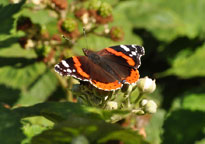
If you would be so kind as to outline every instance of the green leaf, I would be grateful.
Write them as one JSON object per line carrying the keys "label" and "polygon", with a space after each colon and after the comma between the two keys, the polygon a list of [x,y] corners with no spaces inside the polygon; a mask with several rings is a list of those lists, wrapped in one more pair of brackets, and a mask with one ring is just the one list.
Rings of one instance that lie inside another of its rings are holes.
{"label": "green leaf", "polygon": [[21,127],[22,126],[20,122],[20,117],[14,112],[10,110],[5,108],[1,105],[0,106],[0,139],[2,144],[19,144],[24,137],[25,137],[22,132]]}
{"label": "green leaf", "polygon": [[[20,47],[20,46],[17,42],[18,39],[16,38],[9,38],[5,40],[0,43],[0,47],[3,47],[1,48],[0,49],[0,57],[16,57],[14,58],[18,57],[23,58],[21,57],[28,58],[37,58],[37,56],[34,50],[33,49],[29,50],[26,50]],[[4,61],[5,64],[8,61]]]}
{"label": "green leaf", "polygon": [[57,87],[58,83],[57,79],[54,73],[53,73],[49,70],[43,74],[38,77],[31,85],[27,90],[28,91],[24,91],[21,96],[17,103],[23,105],[31,105],[36,104],[42,102],[43,102],[54,92]]}
{"label": "green leaf", "polygon": [[86,38],[82,38],[78,40],[78,41],[74,47],[73,49],[74,53],[81,54],[81,55],[83,54],[82,49],[83,48],[87,47],[86,46],[86,40],[88,44],[88,48],[92,50],[99,50],[108,46],[111,44],[111,40],[107,38],[103,37],[96,36],[93,34],[88,34]]}
{"label": "green leaf", "polygon": [[56,18],[52,16],[50,11],[47,9],[35,10],[35,11],[28,8],[24,8],[19,14],[19,15],[27,17],[29,17],[33,23],[42,25],[46,25],[47,24],[55,19],[56,19]]}
{"label": "green leaf", "polygon": [[47,26],[45,26],[51,36],[55,34],[59,34],[59,32],[57,28],[57,21],[58,23],[57,19],[54,19],[47,24],[45,25]]}
{"label": "green leaf", "polygon": [[184,93],[182,98],[181,99],[181,106],[183,109],[187,109],[195,111],[199,110],[200,111],[205,111],[205,104],[204,106],[205,100],[205,86],[203,85],[202,85],[199,87],[193,88],[189,90]]}
{"label": "green leaf", "polygon": [[112,26],[117,26],[121,27],[124,32],[124,40],[117,42],[112,43],[116,45],[125,44],[134,44],[141,45],[142,43],[142,39],[138,36],[135,34],[134,35],[133,29],[134,27],[132,23],[128,20],[127,13],[123,12],[120,7],[116,7],[113,12],[113,16],[115,20],[109,25]]}
{"label": "green leaf", "polygon": [[205,144],[205,138],[202,139],[202,140],[195,142],[195,144]]}
{"label": "green leaf", "polygon": [[44,63],[41,63],[37,62],[33,64],[27,65],[30,64],[26,61],[24,61],[28,63],[24,64],[26,63],[17,63],[11,67],[12,66],[5,66],[0,68],[0,84],[4,84],[13,88],[24,88],[31,84],[34,80],[36,80],[39,76],[40,75],[45,71],[46,67]]}
{"label": "green leaf", "polygon": [[137,1],[131,0],[133,1],[128,1],[122,2],[119,6],[123,12],[124,11],[127,15],[128,19],[138,28],[143,28],[151,32],[156,37],[161,40],[170,41],[174,39],[178,36],[188,36],[189,38],[193,38],[198,36],[199,35],[204,35],[205,32],[204,23],[201,19],[205,19],[205,16],[203,15],[204,11],[205,1],[201,0],[194,1],[190,0],[183,0],[179,2],[176,0],[171,0],[165,1],[161,0],[155,1],[157,0],[145,1]]}
{"label": "green leaf", "polygon": [[54,102],[46,102],[48,103],[37,104],[33,106],[27,107],[23,107],[15,109],[16,113],[20,113],[18,114],[22,116],[21,117],[40,116],[45,116],[49,119],[56,122],[60,122],[67,119],[67,116],[72,115],[76,115],[92,118],[98,119],[102,119],[108,121],[110,121],[113,115],[114,116],[120,116],[122,117],[127,115],[128,113],[129,115],[129,111],[115,110],[110,111],[106,110],[103,110],[98,108],[85,106],[86,105],[81,105],[77,103],[66,102],[62,103]]}
{"label": "green leaf", "polygon": [[182,106],[186,109],[197,110],[205,111],[205,104],[204,106],[205,102],[205,93],[201,94],[190,94],[186,96],[183,100]]}
{"label": "green leaf", "polygon": [[180,109],[180,110],[173,111],[167,118],[164,123],[164,127],[163,125],[164,131],[163,136],[163,140],[162,144],[183,144],[181,143],[191,144],[200,139],[204,138],[205,132],[204,133],[205,123],[205,112],[199,111],[193,111]]}
{"label": "green leaf", "polygon": [[4,5],[3,6],[10,4],[9,0],[0,0],[0,5]]}
{"label": "green leaf", "polygon": [[176,75],[182,78],[187,78],[196,77],[205,76],[205,67],[204,63],[205,51],[205,45],[204,45],[201,47],[197,48],[197,50],[195,52],[188,55],[187,54],[187,53],[182,52],[178,54],[174,60],[171,68],[164,72],[158,75],[161,76]]}
{"label": "green leaf", "polygon": [[104,143],[113,140],[119,140],[129,144],[136,144],[136,143],[140,144],[145,143],[141,136],[130,130],[121,128],[121,127],[115,124],[110,124],[105,122],[101,120],[90,119],[85,117],[73,116],[68,116],[68,118],[65,122],[58,124],[51,130],[44,131],[43,133],[39,135],[34,137],[32,140],[32,144],[43,143],[68,143],[72,142],[73,139],[79,136],[83,136],[87,139],[88,139],[90,143]]}
{"label": "green leaf", "polygon": [[0,14],[1,12],[0,19],[1,20],[0,23],[1,27],[0,28],[0,34],[9,34],[11,29],[13,28],[13,26],[14,20],[13,15],[19,11],[24,3],[25,3],[25,0],[23,0],[19,3],[17,4],[13,4],[3,5],[5,6],[1,5],[0,6]]}
{"label": "green leaf", "polygon": [[17,101],[19,99],[20,91],[19,89],[14,89],[4,85],[0,85],[0,102],[3,103],[13,106]]}
{"label": "green leaf", "polygon": [[38,117],[31,117],[22,119],[23,126],[22,130],[23,129],[25,136],[26,134],[26,139],[23,140],[21,144],[26,144],[30,143],[30,139],[31,140],[33,136],[40,134],[40,133],[53,127],[54,123],[53,123],[45,118],[40,116],[36,116]]}
{"label": "green leaf", "polygon": [[160,144],[161,142],[162,127],[163,125],[165,113],[165,111],[161,109],[159,109],[158,108],[157,113],[153,114],[151,119],[145,129],[146,129],[146,136],[147,134],[146,140],[151,143],[154,144]]}

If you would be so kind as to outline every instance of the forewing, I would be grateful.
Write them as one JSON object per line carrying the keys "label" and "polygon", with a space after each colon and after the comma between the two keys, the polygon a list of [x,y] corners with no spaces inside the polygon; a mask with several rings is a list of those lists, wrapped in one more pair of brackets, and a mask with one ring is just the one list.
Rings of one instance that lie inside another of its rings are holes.
{"label": "forewing", "polygon": [[[80,80],[87,81],[89,80],[89,76],[84,73],[84,76],[83,74],[78,72],[80,69],[78,68],[79,69],[75,68],[80,65],[78,62],[79,61],[76,61],[75,57],[71,57],[64,60],[60,60],[62,61],[60,62],[57,64],[56,64],[54,68],[56,72],[63,76],[71,76]],[[86,56],[81,56],[84,57]]]}
{"label": "forewing", "polygon": [[[107,48],[104,49],[104,50],[97,52],[101,55],[103,56],[106,55],[104,56],[108,55],[104,53],[106,53],[106,51],[113,55],[117,56],[119,58],[115,60],[117,61],[118,63],[118,60],[122,58],[125,62],[121,63],[126,66],[126,65],[130,67],[134,67],[132,68],[137,69],[141,64],[141,55],[142,57],[145,53],[144,48],[142,46],[132,45],[116,45],[118,46],[114,46]],[[125,63],[127,64],[124,64]]]}
{"label": "forewing", "polygon": [[141,56],[143,56],[145,54],[144,49],[143,47],[135,45],[117,45],[119,46],[114,46],[107,48],[104,49],[96,53],[99,54],[101,56],[102,60],[105,63],[109,65],[116,74],[121,79],[122,83],[125,83],[132,84],[137,82],[139,78],[139,73],[137,69],[140,66],[141,62]]}

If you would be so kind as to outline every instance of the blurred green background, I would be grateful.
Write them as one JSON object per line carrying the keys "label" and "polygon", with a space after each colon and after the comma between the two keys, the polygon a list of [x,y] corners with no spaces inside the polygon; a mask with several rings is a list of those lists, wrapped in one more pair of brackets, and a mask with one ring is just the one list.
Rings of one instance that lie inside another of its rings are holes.
{"label": "blurred green background", "polygon": [[[159,108],[157,113],[153,115],[146,127],[146,140],[153,144],[163,143],[166,144],[205,144],[205,0],[123,0],[101,1],[106,2],[112,6],[112,11],[113,21],[105,24],[94,24],[90,27],[97,27],[87,34],[84,39],[82,29],[84,23],[71,12],[73,7],[88,9],[89,1],[67,1],[67,8],[62,4],[60,8],[56,9],[53,5],[58,6],[56,0],[48,1],[44,0],[40,1],[22,1],[15,4],[15,0],[10,1],[2,0],[0,2],[0,104],[8,108],[23,106],[29,106],[43,102],[52,101],[66,101],[70,92],[67,80],[58,77],[54,71],[53,66],[62,58],[82,54],[82,48],[86,47],[86,40],[90,49],[99,50],[109,46],[120,44],[136,44],[144,46],[146,54],[142,59],[142,64],[139,69],[141,77],[147,76],[156,80],[157,88],[155,92],[148,97],[155,100]],[[71,17],[78,23],[77,28],[80,34],[78,37],[71,37],[72,43],[65,40],[60,37],[63,33],[59,31],[58,26],[60,20],[65,12],[67,17]],[[120,27],[123,31],[123,39],[118,41],[113,40],[109,34],[104,33],[105,29],[110,29],[113,27]],[[5,129],[1,126],[4,125],[5,117],[9,116],[5,110],[0,109],[0,138],[5,138],[1,133]],[[46,125],[49,122],[42,122],[40,126],[37,122],[33,122],[39,131],[43,130],[42,123]],[[16,128],[20,123],[15,123]],[[14,136],[18,137],[15,133]]]}

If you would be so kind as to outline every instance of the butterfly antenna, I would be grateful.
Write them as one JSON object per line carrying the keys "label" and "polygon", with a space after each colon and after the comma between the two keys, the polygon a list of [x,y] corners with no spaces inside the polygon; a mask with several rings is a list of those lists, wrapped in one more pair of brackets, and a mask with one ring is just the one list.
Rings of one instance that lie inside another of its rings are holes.
{"label": "butterfly antenna", "polygon": [[85,27],[83,27],[83,32],[85,39],[86,43],[86,47],[88,50],[88,44],[86,34]]}
{"label": "butterfly antenna", "polygon": [[68,41],[72,42],[72,41],[63,35],[61,35],[62,38]]}

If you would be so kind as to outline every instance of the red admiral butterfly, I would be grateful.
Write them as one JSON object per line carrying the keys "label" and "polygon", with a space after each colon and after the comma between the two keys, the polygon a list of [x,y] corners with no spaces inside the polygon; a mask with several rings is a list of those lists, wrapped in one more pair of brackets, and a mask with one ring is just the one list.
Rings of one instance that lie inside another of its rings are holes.
{"label": "red admiral butterfly", "polygon": [[88,81],[94,86],[99,89],[106,91],[112,91],[121,88],[125,84],[133,84],[137,82],[139,78],[139,73],[137,69],[141,63],[141,58],[145,53],[144,48],[140,46],[134,45],[119,45],[103,49],[103,50],[96,52],[87,49],[83,49],[85,56],[74,56],[70,58],[63,60],[59,63],[55,65],[55,71],[59,73],[60,75],[65,76],[71,76],[80,80],[84,81]]}

